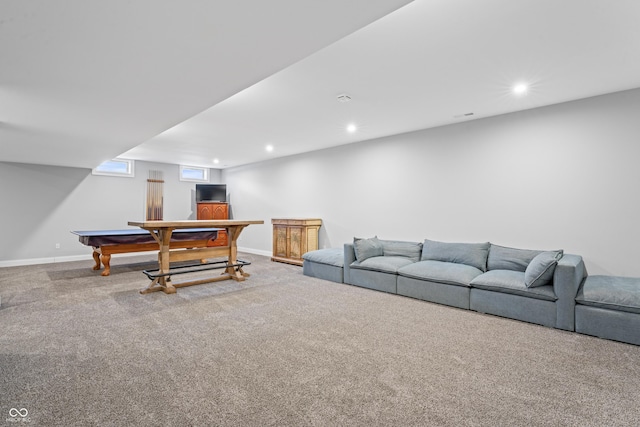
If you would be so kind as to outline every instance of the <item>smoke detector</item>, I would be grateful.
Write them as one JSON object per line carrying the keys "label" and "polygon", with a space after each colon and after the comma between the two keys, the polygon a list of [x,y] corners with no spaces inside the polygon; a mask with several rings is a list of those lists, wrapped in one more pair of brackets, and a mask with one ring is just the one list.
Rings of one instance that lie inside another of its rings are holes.
{"label": "smoke detector", "polygon": [[345,103],[351,101],[352,98],[349,95],[345,94],[341,94],[337,96],[337,98],[338,102]]}

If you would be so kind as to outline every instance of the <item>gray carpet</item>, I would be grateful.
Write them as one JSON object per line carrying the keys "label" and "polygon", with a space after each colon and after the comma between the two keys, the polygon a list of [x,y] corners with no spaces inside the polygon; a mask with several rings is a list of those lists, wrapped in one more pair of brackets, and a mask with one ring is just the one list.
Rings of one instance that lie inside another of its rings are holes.
{"label": "gray carpet", "polygon": [[[114,258],[111,277],[103,277],[90,269],[92,261],[63,263],[0,269],[0,421],[10,425],[67,426],[274,426],[297,425],[328,426],[370,425],[483,426],[638,426],[640,418],[640,347],[585,336],[303,276],[300,267],[271,262],[265,257],[243,254],[253,264],[245,269],[253,275],[244,282],[227,281],[182,288],[175,295],[137,293],[149,280],[139,271],[154,267],[153,255]],[[10,416],[11,408],[28,410],[28,417]]]}

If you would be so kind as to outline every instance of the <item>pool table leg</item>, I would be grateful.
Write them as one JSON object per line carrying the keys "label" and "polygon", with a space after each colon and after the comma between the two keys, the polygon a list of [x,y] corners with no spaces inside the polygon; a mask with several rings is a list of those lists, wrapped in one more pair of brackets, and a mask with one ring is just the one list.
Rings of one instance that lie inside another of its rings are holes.
{"label": "pool table leg", "polygon": [[93,270],[100,270],[101,266],[100,255],[100,253],[94,249],[92,255],[95,262],[95,267],[94,265]]}
{"label": "pool table leg", "polygon": [[102,264],[105,268],[101,275],[102,276],[110,276],[110,264],[111,254],[102,254],[99,248],[94,247],[92,255],[95,262],[95,267],[94,265],[93,270],[100,270]]}
{"label": "pool table leg", "polygon": [[110,274],[110,262],[111,256],[109,253],[108,255],[102,254],[100,258],[104,266],[104,270],[101,274],[101,276],[109,276]]}

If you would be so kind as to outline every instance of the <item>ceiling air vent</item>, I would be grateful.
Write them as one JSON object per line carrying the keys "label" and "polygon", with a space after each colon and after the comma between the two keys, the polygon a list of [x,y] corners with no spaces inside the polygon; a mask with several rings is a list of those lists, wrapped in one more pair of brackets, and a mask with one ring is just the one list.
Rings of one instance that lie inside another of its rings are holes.
{"label": "ceiling air vent", "polygon": [[338,101],[343,103],[351,101],[352,98],[349,95],[345,94],[340,94],[342,95],[338,95],[337,98]]}

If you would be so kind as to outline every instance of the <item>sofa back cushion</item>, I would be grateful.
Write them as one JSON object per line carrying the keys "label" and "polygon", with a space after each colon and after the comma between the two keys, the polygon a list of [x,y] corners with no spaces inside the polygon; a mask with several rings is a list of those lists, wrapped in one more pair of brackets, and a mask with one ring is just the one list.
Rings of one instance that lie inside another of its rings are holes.
{"label": "sofa back cushion", "polygon": [[421,260],[431,260],[469,265],[474,267],[484,272],[487,272],[487,260],[490,244],[489,242],[479,243],[450,243],[434,241],[425,239],[422,251]]}
{"label": "sofa back cushion", "polygon": [[422,250],[422,243],[398,241],[384,240],[379,240],[382,244],[384,256],[396,256],[405,257],[415,262],[419,261],[421,256]]}
{"label": "sofa back cushion", "polygon": [[524,272],[529,264],[536,256],[542,252],[538,250],[518,249],[491,244],[488,257],[487,266],[488,270],[508,270]]}
{"label": "sofa back cushion", "polygon": [[369,258],[376,256],[382,256],[384,252],[382,244],[376,236],[375,237],[366,239],[360,238],[354,238],[354,248],[356,260],[361,262]]}

